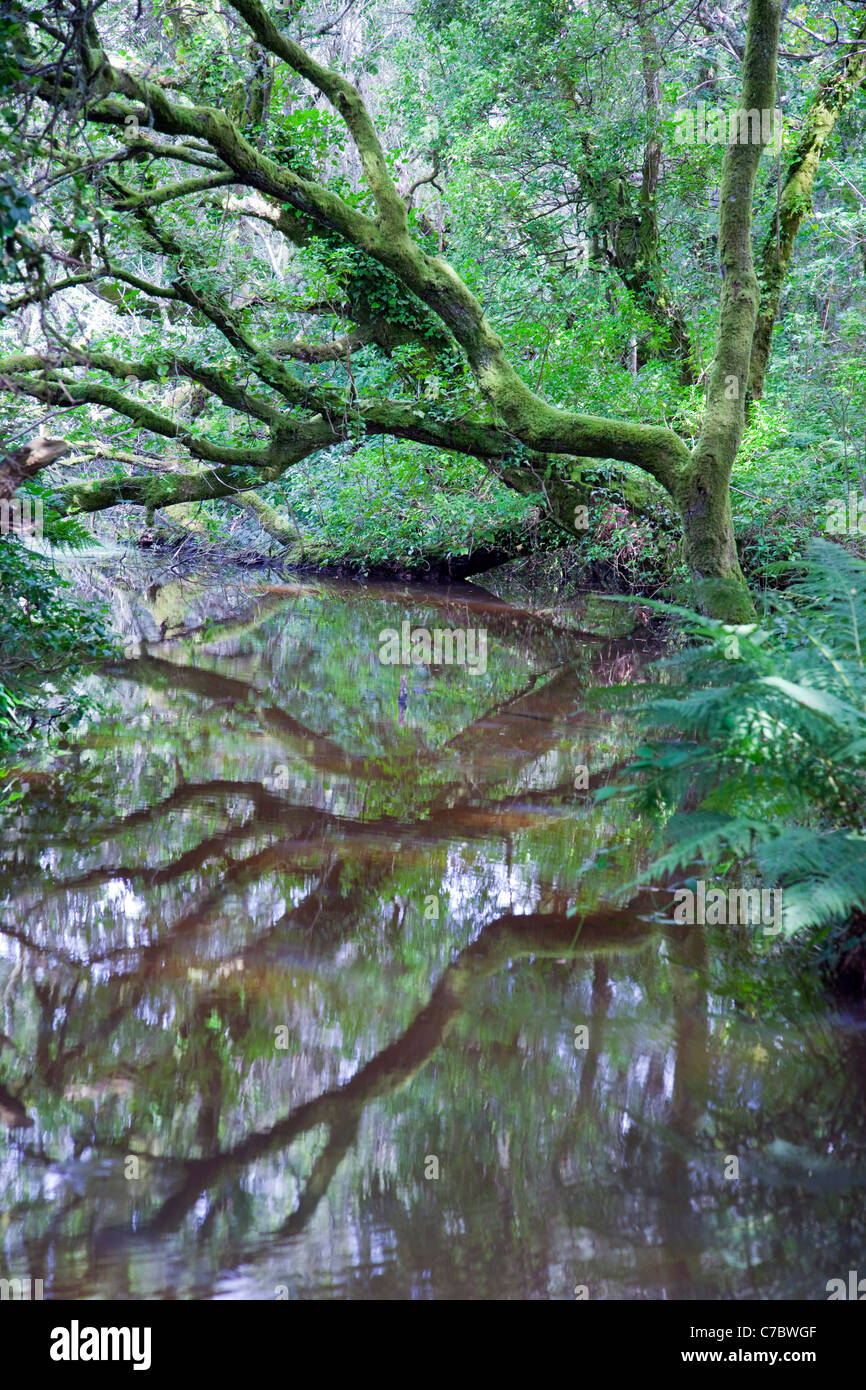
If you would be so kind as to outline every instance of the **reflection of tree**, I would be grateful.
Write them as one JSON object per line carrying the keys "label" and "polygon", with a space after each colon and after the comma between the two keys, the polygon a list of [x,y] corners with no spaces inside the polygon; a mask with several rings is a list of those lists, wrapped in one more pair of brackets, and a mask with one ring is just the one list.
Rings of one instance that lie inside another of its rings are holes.
{"label": "reflection of tree", "polygon": [[350,1082],[301,1105],[267,1131],[251,1134],[231,1151],[186,1164],[187,1179],[156,1216],[150,1228],[160,1232],[175,1229],[205,1190],[264,1157],[284,1149],[311,1130],[324,1125],[329,1134],[294,1214],[283,1227],[281,1234],[297,1234],[316,1208],[354,1137],[363,1107],[403,1087],[422,1068],[471,1004],[473,986],[497,971],[508,961],[526,957],[559,959],[634,948],[645,944],[652,931],[637,915],[643,901],[619,912],[602,911],[580,924],[573,918],[548,914],[501,917],[484,928],[478,938],[445,971],[426,1006],[401,1036],[361,1067]]}
{"label": "reflection of tree", "polygon": [[[655,1242],[636,1276],[674,1296],[721,1285],[696,1264],[708,1230],[702,1210],[754,1212],[772,1193],[723,1184],[721,1155],[741,1152],[755,1136],[797,1135],[797,1112],[822,1115],[825,1140],[856,1153],[863,1048],[844,1074],[827,1040],[817,1042],[794,1081],[784,1067],[760,1080],[761,1112],[743,1107],[726,1040],[710,1026],[702,933],[668,937],[667,954],[644,949],[629,969],[609,953],[647,940],[649,928],[625,914],[593,909],[605,880],[579,878],[602,848],[621,837],[634,866],[644,841],[613,802],[598,808],[573,786],[576,764],[590,764],[590,788],[604,782],[633,735],[588,706],[587,690],[629,676],[639,658],[630,644],[595,641],[591,650],[562,631],[543,649],[535,622],[493,603],[514,660],[507,679],[471,688],[472,701],[448,703],[448,682],[435,729],[394,729],[393,708],[364,704],[349,660],[337,677],[323,655],[346,642],[324,613],[291,612],[292,627],[268,612],[181,651],[168,647],[122,667],[126,706],[167,713],[163,764],[177,779],[134,779],[160,741],[103,726],[108,749],[101,782],[58,782],[54,804],[36,799],[0,850],[9,890],[0,931],[23,964],[14,1009],[18,1052],[3,1051],[3,1082],[17,1095],[41,1118],[42,1152],[13,1141],[34,1167],[53,1167],[67,1126],[74,1152],[149,1159],[153,1183],[105,1199],[106,1184],[60,1201],[52,1217],[28,1207],[42,1247],[72,1249],[85,1226],[131,1257],[140,1234],[182,1229],[203,1191],[211,1203],[194,1239],[219,1241],[223,1216],[235,1242],[256,1217],[289,1238],[306,1231],[319,1204],[360,1179],[345,1157],[374,1126],[392,1126],[402,1174],[422,1132],[492,1141],[479,1182],[494,1184],[505,1242],[532,1227],[528,1258],[543,1290],[557,1222]],[[419,1231],[440,1240],[435,1199],[381,1200],[399,1242],[425,1266]],[[559,989],[576,1022],[590,1022],[589,1049],[581,1054],[542,1031],[533,1011]],[[269,1159],[279,1168],[278,1203],[292,1163],[306,1173],[289,1217],[251,1196]],[[448,600],[428,625],[482,623],[483,605]],[[423,894],[450,893],[458,885],[456,916],[422,923]],[[291,1019],[292,1057],[274,1067],[273,1024]],[[523,872],[530,915],[501,915]],[[641,980],[646,1012],[626,1041],[636,980]],[[490,1130],[477,1096],[491,1076],[496,1086]],[[275,758],[292,764],[288,791],[271,785]],[[338,718],[305,696],[329,689]],[[230,765],[227,754],[248,739],[253,753]],[[404,1101],[376,1109],[417,1075]],[[717,1117],[717,1142],[703,1131],[708,1108]],[[477,1258],[489,1259],[489,1230],[483,1229]],[[460,1095],[439,1075],[448,1067],[459,1079]],[[354,753],[369,727],[371,756]],[[587,920],[565,915],[577,898]],[[339,1068],[351,1056],[352,1080]]]}
{"label": "reflection of tree", "polygon": [[[575,639],[585,644],[604,644],[607,639],[592,631],[564,626],[549,615],[540,616],[536,610],[500,599],[476,583],[454,583],[435,589],[397,582],[377,582],[359,591],[356,584],[319,578],[313,582],[271,585],[246,603],[242,611],[219,621],[211,620],[203,632],[190,628],[191,646],[229,641],[237,635],[245,637],[270,619],[274,612],[313,598],[330,597],[345,603],[359,602],[369,606],[372,599],[437,613],[435,625],[445,624],[452,627],[483,626],[509,650],[542,660],[551,652],[557,653],[556,665],[572,650]],[[157,588],[154,598],[170,591],[174,602],[189,606],[191,581],[183,580]],[[193,585],[193,593],[205,599],[211,591],[211,584],[206,581]],[[154,624],[159,627],[164,610],[153,610]]]}
{"label": "reflection of tree", "polygon": [[[493,706],[449,741],[442,752],[415,753],[412,819],[366,811],[361,815],[339,814],[297,802],[257,781],[210,776],[203,780],[180,778],[172,791],[155,802],[88,827],[90,842],[135,842],[145,830],[154,835],[159,821],[196,812],[196,824],[205,825],[217,804],[230,823],[162,863],[114,860],[74,875],[56,874],[49,891],[33,898],[28,888],[18,900],[28,902],[29,915],[42,917],[52,903],[122,882],[148,893],[199,879],[206,868],[219,879],[195,906],[189,906],[168,932],[171,937],[193,934],[219,912],[230,894],[278,871],[301,874],[329,859],[337,842],[363,861],[379,886],[382,882],[381,865],[399,851],[403,864],[428,852],[429,846],[494,838],[509,842],[514,832],[543,825],[547,798],[556,817],[556,802],[575,801],[570,780],[514,798],[483,794],[484,783],[518,775],[522,766],[537,764],[562,744],[564,709],[571,718],[588,684],[603,682],[622,655],[622,643],[601,643],[580,672],[575,664],[532,676],[521,690]],[[249,682],[196,666],[145,656],[118,668],[124,677],[144,686],[165,691],[186,690],[218,714],[228,706],[256,719],[281,747],[308,770],[368,785],[378,780],[388,785],[403,783],[409,768],[354,756],[276,706],[263,703],[263,693]],[[486,598],[481,605],[485,620],[496,621],[506,637],[539,642],[539,622],[533,615]],[[74,965],[76,958],[55,940],[56,933],[35,936],[27,929],[10,925],[4,929],[31,951],[48,950],[54,958]],[[130,955],[136,947],[109,947],[87,954],[90,965]],[[471,616],[470,605],[445,605],[448,619]],[[428,785],[417,778],[417,770],[427,764],[432,777]],[[557,633],[555,642],[575,645],[575,634]],[[446,778],[436,776],[437,760],[445,758]],[[588,790],[606,778],[606,772],[595,771]],[[53,846],[63,844],[63,833],[50,835]],[[16,878],[21,878],[21,850],[16,855]],[[458,780],[448,779],[454,765],[461,767]]]}
{"label": "reflection of tree", "polygon": [[[72,980],[53,969],[32,985],[37,1008],[37,1047],[28,1081],[36,1079],[50,1091],[59,1095],[83,1057],[93,1052],[95,1043],[106,1042],[144,1000],[155,981],[171,969],[172,955],[189,946],[197,934],[210,923],[220,901],[245,873],[253,883],[258,879],[262,867],[257,864],[236,866],[235,878],[215,886],[204,902],[177,917],[169,936],[147,945],[95,952],[85,960],[75,959],[61,948],[52,948],[49,954],[72,971]],[[281,915],[268,930],[245,943],[243,960],[253,966],[290,933],[313,931],[321,918],[339,924],[344,916],[354,918],[353,902],[347,902],[341,879],[346,861],[331,859],[313,888],[294,906]],[[111,1002],[104,1017],[89,1020],[83,1040],[72,1045],[67,1041],[68,1028],[75,1013],[76,998],[92,988],[90,977],[91,968],[113,962],[116,966],[106,990]],[[39,943],[29,941],[24,933],[0,926],[0,934],[12,934],[44,962],[48,953]],[[206,1015],[197,1004],[191,1027],[183,1026],[181,1032],[195,1039],[206,1027]],[[137,1076],[140,1070],[134,1062],[126,1064],[130,1076]],[[128,970],[122,969],[123,958],[132,956]],[[374,891],[377,878],[374,873],[367,886]],[[59,1029],[54,1024],[59,1011],[64,1019]],[[209,1075],[206,1066],[196,1074]]]}
{"label": "reflection of tree", "polygon": [[659,1282],[674,1297],[700,1297],[702,1289],[694,1219],[690,1197],[692,1182],[686,1155],[695,1142],[697,1124],[706,1111],[709,1075],[709,1029],[706,990],[707,956],[705,935],[698,926],[691,926],[684,930],[675,961],[671,966],[675,1065],[669,1123],[670,1134],[663,1162],[660,1189],[660,1224],[663,1236]]}
{"label": "reflection of tree", "polygon": [[[88,843],[101,846],[99,865],[55,874],[48,890],[34,895],[35,865],[24,875],[20,846],[15,858],[20,923],[0,924],[0,932],[17,941],[34,962],[54,962],[33,985],[38,1039],[29,1084],[60,1097],[75,1072],[101,1054],[107,1085],[118,1068],[108,1044],[144,1004],[156,982],[179,967],[227,914],[234,898],[282,875],[301,883],[314,876],[299,904],[287,909],[267,930],[245,930],[241,949],[227,953],[250,969],[300,931],[348,935],[378,891],[385,897],[398,855],[400,868],[423,863],[438,845],[503,840],[544,824],[547,804],[574,800],[570,781],[516,797],[483,794],[484,782],[502,777],[501,758],[505,751],[509,777],[558,748],[564,721],[581,702],[588,683],[605,683],[625,646],[591,637],[592,658],[585,660],[587,635],[553,629],[531,613],[476,593],[470,605],[460,593],[440,604],[435,622],[457,627],[482,622],[505,649],[538,668],[518,689],[484,710],[439,752],[416,748],[412,766],[426,768],[427,783],[415,782],[411,817],[339,814],[306,804],[254,780],[183,774],[169,795],[86,827]],[[386,786],[404,780],[409,765],[352,754],[269,699],[261,682],[148,653],[114,668],[114,673],[140,689],[191,695],[204,719],[221,723],[230,710],[248,727],[251,718],[303,772]],[[227,999],[203,989],[190,1018],[179,1027],[198,1086],[197,1145],[206,1156],[215,1146],[228,1081],[206,1024],[213,1007],[224,1017]],[[50,915],[67,908],[78,914],[108,886],[123,883],[154,902],[132,941],[113,944],[98,937],[88,950],[68,945],[78,931],[49,927]],[[326,1147],[315,1166],[295,1221],[317,1200],[354,1133],[355,1121],[342,1094]],[[219,806],[223,825],[157,863],[143,836],[172,845],[174,824],[207,827]],[[266,632],[282,595],[268,596],[253,619],[216,632],[217,647],[234,633]],[[71,1020],[92,1008],[94,967],[112,969],[98,1010],[80,1039],[70,1036]],[[444,984],[414,1032],[435,1047],[435,1020],[449,987]],[[127,1073],[146,1091],[157,1059],[127,1062]],[[167,920],[159,899],[167,890],[174,908]],[[111,845],[136,847],[138,854],[110,853]],[[51,825],[50,842],[59,848],[65,837]],[[399,593],[400,603],[413,603],[412,590]],[[402,1052],[412,1051],[411,1031]],[[324,1097],[317,1113],[330,1110]]]}
{"label": "reflection of tree", "polygon": [[[119,676],[153,688],[173,691],[181,688],[218,706],[248,708],[284,751],[316,771],[366,780],[393,775],[378,766],[375,759],[351,755],[334,742],[299,722],[278,707],[263,704],[264,695],[254,684],[204,668],[181,664],[148,655],[115,667]],[[499,732],[498,721],[533,720],[546,723],[562,717],[563,709],[579,704],[588,684],[601,685],[622,681],[635,675],[638,659],[633,649],[622,651],[623,643],[603,643],[593,659],[578,668],[573,659],[574,634],[568,634],[572,649],[571,663],[563,669],[561,653],[557,664],[530,677],[522,689],[493,706],[451,739],[448,746],[457,753],[472,749],[475,759],[483,758],[485,747]],[[510,735],[518,736],[515,752],[538,752],[543,733],[518,728],[517,723],[508,725]],[[435,764],[439,753],[414,753],[412,762]]]}

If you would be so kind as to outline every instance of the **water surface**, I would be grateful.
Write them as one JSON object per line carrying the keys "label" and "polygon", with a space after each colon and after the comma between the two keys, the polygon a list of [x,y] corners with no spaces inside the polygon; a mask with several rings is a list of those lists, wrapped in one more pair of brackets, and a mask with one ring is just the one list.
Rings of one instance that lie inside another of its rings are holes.
{"label": "water surface", "polygon": [[[866,1046],[862,1020],[841,1016],[815,981],[738,929],[666,928],[648,902],[631,909],[611,852],[640,869],[653,836],[620,802],[595,802],[591,793],[639,739],[629,716],[595,709],[590,692],[642,677],[655,650],[645,631],[596,603],[540,615],[468,585],[447,589],[302,580],[273,585],[251,575],[167,575],[118,591],[130,639],[128,658],[92,681],[105,715],[29,772],[29,794],[0,824],[0,1118],[1,1274],[44,1279],[45,1297],[109,1299],[571,1298],[585,1286],[590,1298],[824,1298],[826,1281],[863,1264]],[[380,633],[408,621],[415,627],[485,629],[487,668],[382,666]]]}

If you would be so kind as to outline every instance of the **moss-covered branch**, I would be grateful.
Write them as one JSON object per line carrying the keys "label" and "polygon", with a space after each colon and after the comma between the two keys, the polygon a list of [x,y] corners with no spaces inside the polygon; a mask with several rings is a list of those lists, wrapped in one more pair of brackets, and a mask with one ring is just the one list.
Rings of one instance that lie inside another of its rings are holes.
{"label": "moss-covered branch", "polygon": [[81,514],[102,511],[124,502],[138,504],[152,511],[180,504],[230,497],[278,478],[284,470],[279,464],[273,464],[256,470],[248,467],[230,467],[206,469],[195,473],[153,473],[135,477],[82,479],[59,486],[52,495],[52,505],[61,514]]}
{"label": "moss-covered branch", "polygon": [[[193,156],[214,159],[207,176],[175,181],[142,195],[108,171],[104,180],[168,261],[170,286],[150,285],[145,292],[180,302],[216,328],[268,390],[257,396],[209,368],[177,364],[234,410],[267,423],[271,439],[266,449],[227,450],[111,387],[78,378],[73,366],[88,366],[127,379],[114,358],[90,356],[78,364],[8,367],[13,388],[55,406],[94,402],[116,410],[144,430],[179,440],[202,463],[225,465],[196,474],[110,480],[70,494],[93,509],[115,488],[117,500],[138,500],[151,485],[147,505],[162,506],[244,491],[314,451],[367,431],[431,444],[484,459],[509,488],[546,498],[551,515],[571,529],[575,503],[585,500],[574,458],[609,460],[638,466],[667,491],[682,518],[689,564],[702,604],[721,617],[741,617],[752,610],[736,555],[729,501],[730,472],[743,431],[746,388],[760,293],[750,250],[751,205],[762,144],[731,144],[725,160],[721,201],[720,248],[722,279],[717,351],[710,375],[705,421],[694,453],[670,428],[564,410],[545,401],[522,379],[474,292],[443,258],[429,255],[409,233],[405,203],[392,178],[374,126],[358,90],[340,74],[322,65],[278,28],[258,0],[229,0],[261,46],[320,91],[342,117],[356,147],[376,211],[370,215],[282,155],[282,163],[256,147],[226,111],[169,97],[164,86],[110,61],[100,47],[95,22],[89,22],[83,49],[60,62],[57,79],[40,88],[45,101],[75,100],[85,84],[84,116],[91,122],[122,129],[131,114]],[[255,340],[247,318],[215,289],[192,244],[159,218],[158,206],[231,182],[262,195],[269,212],[253,210],[298,243],[325,232],[386,270],[442,324],[442,340],[461,348],[490,417],[454,420],[425,402],[358,399],[347,363],[345,389],[293,375],[283,363],[286,356],[312,364],[338,362],[366,338],[384,341],[375,322],[365,323],[328,345],[293,338],[265,345]],[[650,120],[631,270],[649,286],[659,257],[655,202],[660,163],[657,127],[659,55],[642,11],[645,88]],[[746,110],[774,109],[780,0],[750,0],[742,101]],[[159,146],[158,158],[172,159],[172,145]],[[218,493],[229,469],[232,489]]]}
{"label": "moss-covered branch", "polygon": [[776,318],[795,240],[804,217],[811,210],[813,186],[823,149],[842,111],[866,79],[866,22],[864,18],[854,42],[843,51],[836,66],[821,84],[807,112],[801,136],[787,170],[779,201],[778,222],[774,218],[766,233],[759,259],[761,299],[751,352],[748,386],[749,398],[758,399],[762,396]]}
{"label": "moss-covered branch", "polygon": [[180,180],[164,185],[159,189],[138,193],[130,193],[118,199],[114,204],[116,211],[133,211],[139,208],[152,208],[202,192],[206,192],[235,183],[236,179],[234,173],[228,172],[205,177]]}
{"label": "moss-covered branch", "polygon": [[[689,452],[672,430],[578,414],[550,406],[521,379],[473,293],[442,258],[428,256],[410,237],[405,226],[405,209],[389,176],[379,165],[380,149],[359,94],[336,73],[323,69],[286,38],[286,61],[333,98],[361,149],[365,171],[377,197],[381,221],[366,217],[330,190],[301,177],[254,149],[225,114],[209,107],[184,107],[170,101],[159,86],[113,66],[103,57],[98,84],[106,95],[88,107],[89,119],[122,126],[130,113],[145,119],[141,109],[107,95],[113,90],[144,104],[155,128],[166,134],[204,137],[242,182],[297,209],[317,223],[340,233],[347,241],[395,273],[404,285],[434,312],[464,350],[481,389],[497,416],[529,450],[619,460],[643,467],[672,494]],[[265,379],[289,398],[290,378],[283,381],[265,352],[250,343],[231,314],[203,301],[190,287],[176,281],[175,288],[182,298],[208,315],[228,338],[246,352]],[[283,38],[253,0],[235,6],[256,29],[257,37],[279,54]],[[295,389],[295,399],[309,402],[310,392]],[[404,214],[397,215],[394,199],[399,199]]]}
{"label": "moss-covered branch", "polygon": [[54,370],[45,370],[38,376],[14,372],[0,358],[0,381],[17,394],[30,396],[53,408],[69,409],[88,403],[101,405],[125,417],[147,432],[178,440],[193,457],[203,461],[230,465],[253,466],[264,463],[269,456],[267,448],[233,448],[215,444],[200,434],[194,434],[175,421],[109,386],[105,386],[91,380],[77,381]]}
{"label": "moss-covered branch", "polygon": [[401,239],[407,236],[407,208],[391,177],[377,133],[358,89],[340,74],[318,62],[299,45],[278,29],[258,0],[230,0],[231,5],[246,22],[262,46],[279,58],[321,92],[343,119],[350,133],[360,157],[365,177],[374,198],[383,232]]}

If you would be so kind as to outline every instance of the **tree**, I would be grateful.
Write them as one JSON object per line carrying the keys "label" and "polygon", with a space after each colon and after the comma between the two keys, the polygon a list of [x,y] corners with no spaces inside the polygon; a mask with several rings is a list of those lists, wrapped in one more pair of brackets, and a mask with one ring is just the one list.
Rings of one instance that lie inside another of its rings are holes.
{"label": "tree", "polygon": [[753,341],[749,374],[749,397],[756,400],[762,396],[771,347],[771,337],[779,308],[782,290],[796,237],[804,217],[811,210],[814,180],[822,152],[840,114],[866,78],[866,22],[864,18],[853,42],[844,46],[840,58],[820,85],[810,105],[798,143],[779,194],[777,214],[767,232],[760,255],[761,302]]}
{"label": "tree", "polygon": [[[84,8],[75,0],[56,0],[31,17],[29,46],[21,62],[32,119],[21,142],[26,157],[50,160],[41,237],[17,230],[12,250],[31,283],[7,305],[7,313],[38,305],[47,340],[36,348],[0,359],[4,388],[58,411],[86,405],[111,410],[156,441],[172,440],[177,453],[148,453],[147,469],[63,483],[53,499],[61,513],[92,513],[125,501],[156,510],[211,497],[250,504],[270,530],[288,537],[289,528],[254,492],[311,454],[373,434],[414,441],[478,458],[510,489],[542,497],[551,518],[573,536],[575,509],[585,501],[581,461],[600,458],[638,466],[664,489],[682,524],[685,554],[700,607],[728,621],[747,620],[754,612],[736,552],[728,484],[744,428],[747,388],[762,300],[750,243],[755,179],[769,132],[727,146],[721,183],[718,250],[721,270],[718,327],[702,422],[694,446],[670,428],[575,412],[550,403],[525,383],[472,288],[434,248],[430,227],[411,204],[418,182],[405,197],[359,88],[294,40],[259,0],[229,0],[240,26],[219,32],[217,51],[243,48],[249,78],[245,90],[224,84],[216,106],[201,67],[154,77],[109,55],[96,18],[105,3]],[[649,18],[641,18],[643,78],[650,120],[633,248],[626,251],[622,220],[614,236],[615,257],[625,280],[650,293],[651,312],[669,320],[681,360],[685,351],[683,325],[659,288],[655,193],[659,177],[658,62]],[[162,323],[166,342],[137,357],[115,332],[114,350],[52,325],[47,313],[56,298],[85,285],[126,318]],[[775,108],[780,0],[751,0],[743,60],[742,108],[760,112]],[[266,227],[283,237],[321,292],[306,299],[282,293],[277,265],[267,286],[247,276],[244,256],[223,237],[226,224]],[[331,108],[301,108],[277,123],[264,119],[275,88],[291,96],[311,87]],[[297,320],[343,327],[328,341],[281,336],[280,328]],[[384,367],[362,373],[353,370],[355,355],[372,346]],[[165,384],[186,379],[196,392],[166,404]],[[223,264],[202,248],[202,229],[217,233]],[[101,450],[100,457],[135,465],[141,456]],[[215,405],[223,414],[198,429],[197,417]],[[352,143],[340,156],[334,115]],[[69,271],[51,279],[45,262]]]}

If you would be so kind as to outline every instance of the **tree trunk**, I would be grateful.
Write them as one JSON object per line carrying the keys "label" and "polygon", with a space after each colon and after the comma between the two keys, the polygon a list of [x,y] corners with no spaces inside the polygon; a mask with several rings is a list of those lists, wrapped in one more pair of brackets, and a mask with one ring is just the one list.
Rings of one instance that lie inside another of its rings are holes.
{"label": "tree trunk", "polygon": [[781,191],[777,216],[767,233],[760,257],[761,300],[750,360],[748,390],[748,400],[761,399],[771,348],[771,339],[794,243],[803,218],[811,209],[814,180],[824,146],[842,110],[866,78],[866,19],[859,28],[856,42],[842,56],[841,62],[822,83],[809,109],[802,134],[789,168]]}
{"label": "tree trunk", "polygon": [[[761,155],[769,133],[760,120],[760,139],[749,121],[749,139],[728,144],[721,183],[719,248],[722,280],[716,354],[710,372],[705,412],[700,436],[688,464],[677,483],[676,494],[685,533],[685,552],[699,606],[711,615],[733,623],[754,619],[754,607],[737,558],[730,508],[730,476],[744,431],[746,391],[752,345],[761,295],[752,257],[751,230],[754,186]],[[744,111],[774,111],[781,0],[751,0],[744,63],[742,103]]]}
{"label": "tree trunk", "polygon": [[718,461],[714,464],[703,454],[688,471],[677,498],[684,534],[684,553],[694,588],[696,605],[710,616],[732,623],[748,622],[754,619],[755,611],[746,581],[739,563],[733,525],[728,482],[731,470]]}

